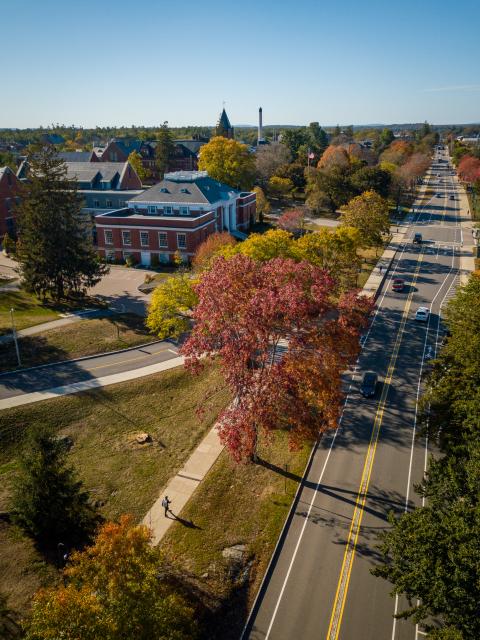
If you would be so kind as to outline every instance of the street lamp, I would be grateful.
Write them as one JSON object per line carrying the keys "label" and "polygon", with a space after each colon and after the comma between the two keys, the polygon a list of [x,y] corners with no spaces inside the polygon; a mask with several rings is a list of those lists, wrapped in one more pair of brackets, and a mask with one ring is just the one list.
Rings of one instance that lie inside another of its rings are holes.
{"label": "street lamp", "polygon": [[15,324],[14,319],[14,308],[11,308],[10,310],[12,329],[13,338],[15,345],[16,352],[18,364],[19,368],[20,367],[22,366],[21,361],[19,349],[17,336]]}

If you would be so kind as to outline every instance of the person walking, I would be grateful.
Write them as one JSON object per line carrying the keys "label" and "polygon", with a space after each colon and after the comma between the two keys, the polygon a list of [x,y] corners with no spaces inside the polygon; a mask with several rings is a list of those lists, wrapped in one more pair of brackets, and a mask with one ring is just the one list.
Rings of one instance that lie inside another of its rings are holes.
{"label": "person walking", "polygon": [[167,494],[163,499],[161,504],[164,509],[164,513],[165,517],[168,517],[168,512],[170,511],[170,507],[171,501],[168,497]]}

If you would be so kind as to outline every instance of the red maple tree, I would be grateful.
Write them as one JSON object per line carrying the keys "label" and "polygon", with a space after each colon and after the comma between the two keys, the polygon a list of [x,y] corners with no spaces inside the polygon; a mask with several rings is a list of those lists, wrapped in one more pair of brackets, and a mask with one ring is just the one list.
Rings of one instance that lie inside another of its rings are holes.
{"label": "red maple tree", "polygon": [[461,179],[462,180],[469,183],[473,183],[480,179],[480,159],[469,155],[463,157],[458,166],[458,174]]}
{"label": "red maple tree", "polygon": [[301,208],[293,208],[285,211],[279,218],[277,223],[279,228],[286,230],[286,231],[295,232],[303,229],[304,225],[305,213],[305,209]]}
{"label": "red maple tree", "polygon": [[232,392],[235,401],[219,416],[219,436],[236,461],[256,458],[257,445],[260,432],[267,437],[276,429],[288,430],[291,447],[300,446],[303,442],[315,440],[321,432],[337,424],[342,396],[341,375],[359,352],[359,332],[365,326],[373,303],[353,292],[339,298],[335,280],[325,271],[308,263],[280,258],[261,263],[241,254],[227,260],[221,257],[215,260],[210,271],[204,273],[196,289],[200,301],[194,312],[195,327],[182,349],[188,369],[198,372],[205,356],[219,359],[225,380]]}

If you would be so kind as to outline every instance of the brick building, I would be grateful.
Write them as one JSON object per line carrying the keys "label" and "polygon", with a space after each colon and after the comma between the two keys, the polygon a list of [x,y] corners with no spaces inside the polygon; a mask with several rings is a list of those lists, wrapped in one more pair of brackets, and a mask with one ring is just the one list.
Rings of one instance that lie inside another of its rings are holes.
{"label": "brick building", "polygon": [[15,205],[18,201],[21,184],[13,171],[8,167],[0,168],[0,243],[7,232],[12,239],[16,239],[16,230]]}
{"label": "brick building", "polygon": [[99,254],[109,260],[121,260],[131,256],[140,263],[147,265],[152,264],[152,256],[156,256],[161,263],[170,263],[176,251],[180,252],[185,261],[190,260],[198,247],[212,232],[225,230],[238,237],[244,237],[244,233],[256,219],[256,194],[251,192],[241,192],[210,178],[206,172],[167,172],[163,181],[130,200],[125,208],[97,215],[95,219]]}

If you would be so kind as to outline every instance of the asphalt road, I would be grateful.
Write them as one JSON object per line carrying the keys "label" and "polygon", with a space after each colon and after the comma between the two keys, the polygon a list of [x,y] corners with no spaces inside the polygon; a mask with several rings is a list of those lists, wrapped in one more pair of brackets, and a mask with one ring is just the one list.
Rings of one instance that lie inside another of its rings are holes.
{"label": "asphalt road", "polygon": [[141,347],[129,349],[121,352],[74,361],[68,361],[59,364],[47,365],[13,373],[0,374],[0,399],[6,398],[48,389],[140,368],[162,362],[178,356],[178,349],[170,342],[158,342]]}
{"label": "asphalt road", "polygon": [[[433,356],[443,333],[439,314],[442,306],[454,293],[459,280],[459,255],[463,238],[457,217],[459,202],[448,197],[457,190],[446,164],[434,161],[429,182],[442,197],[435,196],[419,210],[398,250],[382,292],[355,371],[348,383],[349,391],[339,428],[322,439],[315,452],[282,544],[268,574],[244,636],[252,640],[415,640],[422,638],[422,631],[409,621],[394,621],[393,614],[404,609],[406,603],[390,597],[391,585],[371,575],[370,570],[377,560],[377,533],[387,526],[387,515],[390,510],[400,513],[419,503],[413,487],[423,477],[428,451],[427,442],[418,438],[417,407],[421,376],[429,356]],[[366,400],[359,393],[361,374],[367,370],[377,371],[379,378],[376,398]],[[420,305],[432,309],[428,323],[417,322],[413,316]],[[403,277],[408,285],[403,293],[394,293],[391,288],[391,277]],[[424,242],[421,246],[411,243],[414,232],[422,232]]]}

